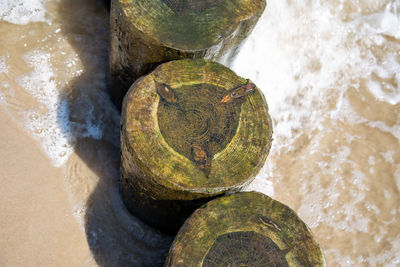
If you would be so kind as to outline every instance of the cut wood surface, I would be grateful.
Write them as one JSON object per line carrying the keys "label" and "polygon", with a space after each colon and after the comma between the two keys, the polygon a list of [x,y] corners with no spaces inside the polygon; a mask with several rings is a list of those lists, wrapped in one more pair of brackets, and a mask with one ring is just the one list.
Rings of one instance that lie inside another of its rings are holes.
{"label": "cut wood surface", "polygon": [[195,267],[228,266],[246,266],[250,267],[269,266],[326,266],[322,250],[314,239],[311,232],[304,222],[288,207],[260,193],[252,192],[241,192],[222,197],[211,201],[194,212],[186,221],[178,233],[171,247],[165,266],[191,266]]}
{"label": "cut wood surface", "polygon": [[160,65],[154,72],[141,78],[132,85],[124,101],[121,120],[121,149],[122,153],[121,178],[121,189],[128,209],[151,225],[176,232],[191,212],[210,198],[228,192],[237,191],[252,181],[263,165],[270,150],[272,139],[272,126],[266,102],[260,90],[250,81],[238,76],[232,71],[220,64],[206,60],[199,59],[174,61]]}
{"label": "cut wood surface", "polygon": [[141,76],[147,74],[160,64],[172,60],[188,58],[204,58],[223,61],[227,64],[232,60],[243,40],[249,35],[265,8],[266,4],[265,0],[206,0],[202,1],[190,0],[112,0],[110,23],[110,49],[109,53],[110,75],[110,88],[113,101],[120,108],[123,97],[133,82]]}

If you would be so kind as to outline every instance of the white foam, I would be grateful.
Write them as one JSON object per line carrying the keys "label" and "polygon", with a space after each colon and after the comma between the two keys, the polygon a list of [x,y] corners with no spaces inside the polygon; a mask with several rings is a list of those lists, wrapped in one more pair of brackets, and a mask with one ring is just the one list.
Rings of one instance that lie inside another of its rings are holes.
{"label": "white foam", "polygon": [[44,113],[37,110],[26,111],[26,126],[31,133],[37,138],[39,138],[43,149],[50,158],[55,166],[60,166],[64,164],[73,150],[73,148],[70,143],[71,137],[67,131],[70,127],[68,118],[69,114],[67,103],[63,102],[59,103],[59,94],[56,82],[56,76],[50,62],[50,54],[46,52],[38,50],[34,50],[24,55],[24,59],[29,67],[33,68],[33,71],[17,79],[18,84],[34,97],[42,105],[47,109]]}
{"label": "white foam", "polygon": [[320,115],[315,111],[322,102],[321,100],[326,94],[326,89],[331,87],[338,78],[340,67],[348,61],[349,54],[337,55],[337,51],[340,47],[346,32],[343,24],[332,16],[328,8],[311,8],[304,3],[294,6],[285,1],[270,1],[266,11],[260,20],[249,40],[246,42],[233,65],[233,69],[243,76],[251,78],[263,91],[267,99],[273,119],[277,122],[274,129],[276,138],[285,137],[292,138],[297,130],[301,129],[309,121],[315,122]]}
{"label": "white foam", "polygon": [[391,150],[388,151],[384,152],[381,152],[381,154],[385,159],[387,162],[393,164],[394,162],[393,155],[394,157],[395,151]]}
{"label": "white foam", "polygon": [[391,88],[395,89],[388,93],[383,90],[382,85],[381,83],[374,81],[368,81],[367,85],[369,90],[377,99],[388,102],[394,105],[400,102],[400,88],[397,88],[393,87]]}
{"label": "white foam", "polygon": [[0,56],[0,75],[1,73],[8,74],[9,68],[9,67],[6,62],[6,57],[4,56]]}
{"label": "white foam", "polygon": [[[37,109],[25,111],[26,127],[35,137],[39,139],[44,151],[52,161],[55,166],[61,166],[66,162],[73,151],[73,147],[77,139],[87,137],[99,140],[102,139],[109,141],[118,146],[119,141],[118,128],[119,116],[115,110],[107,107],[111,107],[110,102],[104,92],[94,90],[98,87],[103,88],[104,82],[100,85],[97,79],[92,80],[90,85],[93,90],[85,90],[82,88],[79,92],[79,96],[72,104],[76,108],[75,113],[81,111],[86,114],[77,114],[78,116],[71,114],[69,99],[61,97],[60,92],[65,88],[58,88],[56,81],[57,77],[50,61],[51,55],[45,51],[37,50],[33,50],[24,55],[24,59],[29,67],[34,68],[31,72],[18,78],[17,83],[36,99],[40,105]],[[105,109],[96,111],[96,107],[104,107]],[[114,125],[115,129],[108,129],[112,127],[107,122]],[[99,80],[103,80],[103,76],[98,78]]]}
{"label": "white foam", "polygon": [[398,13],[399,11],[400,5],[398,1],[391,1],[386,7],[385,11],[383,12],[371,14],[370,16],[364,18],[366,23],[371,27],[378,33],[388,35],[398,39],[400,39],[400,17]]}
{"label": "white foam", "polygon": [[[400,64],[396,59],[396,55],[388,54],[380,63],[369,47],[375,45],[375,40],[384,40],[382,34],[397,37],[400,27],[400,17],[396,3],[390,3],[384,11],[373,15],[381,19],[378,24],[369,24],[371,15],[359,16],[351,21],[343,21],[331,9],[341,10],[339,7],[316,1],[269,1],[267,8],[249,39],[243,46],[232,68],[242,76],[251,78],[265,94],[273,120],[276,143],[283,138],[288,147],[300,129],[320,127],[323,120],[330,115],[325,107],[328,100],[336,95],[344,94],[354,79],[369,78],[373,72],[380,77],[396,77],[397,85],[400,85]],[[393,86],[385,88],[376,85],[368,88],[379,99],[393,104],[400,103],[400,86]],[[370,0],[365,9],[376,8],[383,5]],[[347,114],[342,113],[340,118],[345,118]]]}
{"label": "white foam", "polygon": [[325,249],[325,255],[330,254],[334,255],[335,261],[336,259],[337,266],[345,267],[348,266],[356,266],[357,263],[354,260],[353,261],[349,255],[343,255],[340,250],[336,249]]}
{"label": "white foam", "polygon": [[369,126],[374,128],[378,128],[380,130],[384,132],[387,132],[391,134],[395,137],[396,137],[399,143],[400,143],[400,125],[397,125],[389,126],[385,123],[382,121],[370,121],[366,124]]}
{"label": "white foam", "polygon": [[[397,54],[376,55],[368,48],[385,45],[388,37],[399,38],[399,22],[398,1],[392,1],[380,12],[381,0],[354,1],[353,5],[366,5],[352,15],[350,20],[343,20],[338,14],[342,7],[334,1],[303,0],[291,1],[270,0],[266,11],[250,38],[242,48],[232,68],[239,74],[252,79],[265,93],[274,123],[274,140],[270,158],[254,181],[247,189],[262,192],[270,196],[274,194],[273,180],[277,167],[270,159],[280,155],[282,148],[290,148],[293,140],[303,133],[310,134],[314,130],[322,134],[312,136],[308,151],[311,156],[320,145],[319,140],[323,133],[329,133],[329,128],[322,125],[325,120],[344,121],[355,124],[364,123],[400,138],[400,129],[397,125],[389,126],[379,121],[371,121],[358,115],[346,98],[346,90],[350,87],[359,88],[354,82],[366,78],[368,90],[378,99],[394,105],[400,102],[400,66]],[[87,116],[81,121],[71,121],[68,99],[61,100],[56,81],[56,73],[51,64],[51,55],[44,51],[31,51],[23,57],[32,71],[18,79],[18,83],[44,107],[26,112],[27,127],[41,143],[44,150],[58,167],[63,165],[72,152],[74,140],[80,137],[104,138],[116,144],[117,136],[114,132],[106,134],[107,123],[118,121],[118,116],[111,111],[95,112],[95,107],[104,107],[105,96],[95,90],[86,90],[76,99],[76,105],[86,105]],[[343,146],[337,152],[325,155],[332,160],[318,162],[321,172],[311,177],[310,184],[305,183],[299,189],[304,197],[297,212],[312,228],[323,224],[342,231],[368,233],[370,221],[358,208],[362,206],[376,213],[380,212],[374,204],[366,201],[366,193],[369,189],[365,174],[357,169],[356,163],[349,160],[351,153],[349,147]],[[32,0],[0,0],[0,19],[17,24],[48,21],[45,6],[48,1]],[[390,265],[400,264],[396,252],[400,250],[398,241],[389,240],[392,248],[370,258],[361,258],[357,260],[334,249],[327,249],[328,253],[335,254],[342,265],[347,266],[363,262]],[[370,79],[372,74],[384,79],[394,79],[395,85],[385,84]],[[6,59],[0,56],[0,72],[7,74],[9,70]],[[351,165],[350,178],[341,174],[343,163]],[[89,86],[104,88],[103,74]],[[75,216],[80,217],[86,212],[83,206],[77,205],[74,210]],[[321,181],[323,174],[332,178],[332,182],[326,188]],[[388,162],[393,162],[394,151],[382,154]],[[400,191],[400,169],[394,175]],[[356,137],[345,133],[347,142],[351,144]],[[64,62],[67,70],[75,64],[74,60]],[[333,99],[336,109],[331,110],[327,102]],[[343,197],[347,199],[342,208],[337,208]],[[384,197],[391,198],[390,192],[384,191]],[[369,158],[369,164],[375,164],[375,159]],[[350,187],[348,191],[342,190],[346,186]],[[342,4],[349,1],[337,0]],[[53,30],[56,35],[61,29]],[[393,208],[392,215],[398,211]],[[83,68],[76,76],[83,73]],[[101,116],[112,118],[108,120]]]}
{"label": "white foam", "polygon": [[[397,2],[384,0],[380,1],[373,0],[351,3],[354,7],[354,13],[345,20],[341,17],[344,1],[339,5],[334,1],[269,1],[267,8],[253,32],[241,49],[232,67],[240,75],[253,80],[266,96],[274,126],[274,137],[270,157],[279,156],[283,148],[290,150],[297,137],[304,133],[327,131],[322,124],[327,120],[332,122],[345,121],[351,124],[365,123],[369,126],[393,134],[396,138],[400,138],[399,125],[389,126],[379,121],[371,121],[359,115],[351,106],[346,94],[349,87],[359,88],[360,84],[353,81],[368,80],[367,87],[377,99],[392,104],[397,104],[400,100],[400,63],[396,54],[390,53],[383,56],[374,54],[370,47],[385,45],[387,35],[399,39],[400,19]],[[332,161],[320,163],[321,173],[312,178],[311,189],[306,187],[299,189],[304,197],[298,211],[301,217],[312,227],[324,224],[346,232],[368,232],[369,219],[357,208],[365,199],[365,191],[369,190],[365,182],[366,174],[359,171],[355,163],[349,160],[350,151],[349,147],[341,147],[338,152],[328,156]],[[273,184],[269,182],[275,178],[273,163],[269,159],[251,186],[254,190],[273,192]],[[353,168],[351,182],[359,190],[344,193],[342,188],[348,181],[340,172],[343,163],[350,164]],[[321,187],[319,175],[328,175],[336,179],[328,188]],[[395,79],[394,85],[371,81],[372,74],[384,79]],[[315,152],[313,145],[319,147],[318,136],[313,135],[308,150],[310,154]],[[343,196],[349,199],[341,210],[336,205]],[[345,133],[349,144],[357,137]],[[368,162],[373,165],[375,161],[371,157]],[[336,108],[330,108],[332,99]],[[343,262],[351,263],[348,256]]]}
{"label": "white foam", "polygon": [[375,157],[373,156],[369,156],[368,159],[368,163],[371,165],[375,165],[376,164]]}
{"label": "white foam", "polygon": [[[320,173],[315,173],[311,184],[304,184],[299,190],[303,196],[298,212],[300,216],[309,226],[313,228],[323,224],[328,225],[334,229],[349,232],[368,232],[368,224],[371,220],[364,216],[356,207],[364,201],[365,197],[365,192],[370,189],[364,183],[366,178],[365,174],[356,169],[356,164],[349,159],[351,151],[348,147],[344,146],[338,148],[337,152],[325,155],[332,159],[327,163],[323,162],[319,164],[321,171]],[[349,164],[353,166],[351,180],[349,180],[341,174],[341,167],[343,163]],[[325,189],[321,184],[321,177],[332,177],[331,184]],[[346,190],[346,192],[342,192],[342,188],[348,187],[349,183],[356,185],[357,191],[352,187]],[[348,200],[344,203],[340,201],[344,196]],[[341,203],[341,207],[338,209],[338,203]]]}
{"label": "white foam", "polygon": [[394,78],[396,84],[392,84],[385,82],[378,82],[370,79],[367,83],[367,87],[372,94],[378,99],[389,103],[393,105],[400,103],[400,65],[396,58],[396,55],[390,54],[384,57],[381,62],[370,70],[381,78],[385,79]]}
{"label": "white foam", "polygon": [[0,0],[0,19],[11,23],[23,25],[32,22],[50,22],[46,17],[46,11],[45,7],[48,1],[49,0]]}
{"label": "white foam", "polygon": [[377,255],[370,255],[362,260],[360,263],[368,264],[370,266],[377,266],[381,265],[391,267],[395,267],[400,265],[400,253],[399,255],[400,247],[400,235],[397,236],[388,238],[388,240],[384,240],[389,243],[387,250],[382,250],[382,252]]}
{"label": "white foam", "polygon": [[391,197],[391,195],[389,191],[388,190],[384,190],[384,197],[389,200]]}
{"label": "white foam", "polygon": [[85,217],[87,213],[87,209],[86,205],[83,204],[79,202],[80,203],[76,203],[73,208],[73,212],[72,212],[75,217],[79,223],[80,225],[81,230],[84,234],[85,230]]}

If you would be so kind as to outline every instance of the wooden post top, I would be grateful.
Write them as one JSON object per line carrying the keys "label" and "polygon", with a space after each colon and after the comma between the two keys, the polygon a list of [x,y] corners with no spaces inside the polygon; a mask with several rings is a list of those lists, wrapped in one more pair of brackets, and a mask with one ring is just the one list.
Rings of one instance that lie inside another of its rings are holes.
{"label": "wooden post top", "polygon": [[[191,192],[187,195],[183,194],[172,197],[185,200],[201,197],[207,197],[245,185],[251,181],[262,167],[269,152],[272,140],[272,126],[266,102],[260,90],[250,81],[238,76],[231,70],[218,63],[200,59],[174,61],[163,64],[150,74],[141,78],[132,85],[124,100],[122,111],[122,140],[138,166],[157,183],[176,192]],[[158,198],[167,199],[165,191],[156,193]]]}
{"label": "wooden post top", "polygon": [[131,21],[133,26],[160,45],[184,51],[191,52],[207,49],[216,45],[229,36],[234,35],[238,25],[241,21],[249,19],[255,16],[260,17],[266,6],[265,0],[205,0],[201,1],[197,0],[118,0],[121,6],[123,11],[120,15],[124,16]]}
{"label": "wooden post top", "polygon": [[287,206],[260,193],[252,192],[242,192],[233,194],[215,199],[195,211],[186,221],[178,233],[171,247],[165,266],[191,266],[198,267],[221,266],[325,266],[325,261],[322,250],[314,239],[312,233],[304,222]]}

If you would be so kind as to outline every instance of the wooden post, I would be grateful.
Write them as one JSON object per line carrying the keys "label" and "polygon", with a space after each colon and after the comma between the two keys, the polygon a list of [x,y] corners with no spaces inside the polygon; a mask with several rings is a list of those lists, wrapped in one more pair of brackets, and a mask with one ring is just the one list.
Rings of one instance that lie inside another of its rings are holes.
{"label": "wooden post", "polygon": [[311,232],[304,222],[288,207],[260,193],[252,192],[243,192],[215,199],[196,211],[186,221],[178,233],[171,247],[165,265],[166,267],[177,266],[209,267],[214,266],[326,266],[322,250],[314,239]]}
{"label": "wooden post", "polygon": [[125,203],[130,211],[149,224],[171,233],[176,232],[187,217],[198,207],[214,196],[236,191],[251,182],[264,163],[271,147],[272,137],[272,127],[266,102],[260,90],[250,81],[242,78],[221,64],[205,60],[200,59],[172,61],[161,65],[152,73],[137,80],[131,87],[124,100],[121,118],[121,189]]}
{"label": "wooden post", "polygon": [[172,60],[188,58],[204,58],[223,61],[227,64],[232,60],[242,42],[249,34],[258,20],[266,6],[265,0],[137,0],[112,0],[110,19],[110,39],[109,62],[110,84],[111,96],[115,104],[120,109],[123,97],[133,82],[141,76],[149,73],[159,64]]}

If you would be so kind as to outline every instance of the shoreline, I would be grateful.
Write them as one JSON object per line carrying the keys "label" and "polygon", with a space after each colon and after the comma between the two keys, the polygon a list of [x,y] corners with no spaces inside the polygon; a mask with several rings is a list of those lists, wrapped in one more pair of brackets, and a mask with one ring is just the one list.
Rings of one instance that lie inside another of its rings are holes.
{"label": "shoreline", "polygon": [[69,266],[80,266],[90,258],[90,253],[85,234],[82,230],[78,220],[72,213],[72,206],[69,199],[64,180],[63,168],[52,167],[48,158],[44,154],[36,141],[11,121],[8,115],[1,108],[0,113],[0,124],[4,126],[0,132],[0,160],[2,183],[0,194],[1,209],[0,214],[1,219],[0,224],[0,265],[7,266],[25,266],[28,262],[30,266],[63,266],[67,261]]}

